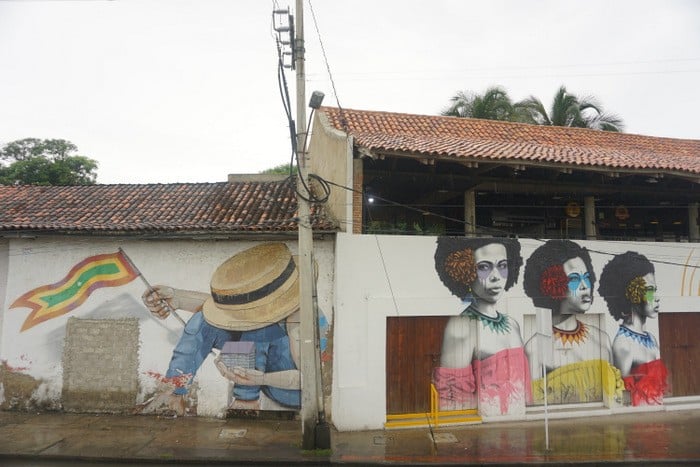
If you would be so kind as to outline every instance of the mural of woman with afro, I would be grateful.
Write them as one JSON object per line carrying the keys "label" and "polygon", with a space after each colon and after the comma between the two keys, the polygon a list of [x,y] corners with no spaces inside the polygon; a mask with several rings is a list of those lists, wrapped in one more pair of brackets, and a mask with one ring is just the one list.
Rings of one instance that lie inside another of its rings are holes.
{"label": "mural of woman with afro", "polygon": [[592,304],[596,278],[589,253],[586,249],[569,240],[549,240],[534,251],[528,259],[524,273],[524,290],[536,307],[551,310],[552,336],[536,334],[525,345],[533,379],[532,386],[533,400],[536,405],[544,402],[544,372],[547,372],[547,399],[553,403],[571,403],[601,401],[605,397],[608,404],[621,398],[622,384],[618,372],[611,364],[609,336],[599,328],[583,322],[576,317],[589,310]]}
{"label": "mural of woman with afro", "polygon": [[636,252],[629,251],[615,257],[605,265],[601,274],[600,295],[605,299],[611,316],[621,324],[612,344],[613,362],[621,372],[626,389],[630,392],[632,406],[647,405],[658,405],[663,403],[663,395],[667,387],[668,370],[660,358],[660,350],[656,338],[645,329],[646,319],[658,317],[659,307],[654,266],[646,257]]}
{"label": "mural of woman with afro", "polygon": [[435,265],[438,276],[450,292],[462,300],[465,306],[460,315],[451,317],[446,325],[443,336],[440,364],[434,371],[433,380],[439,394],[441,410],[456,410],[478,408],[482,415],[495,415],[524,413],[526,402],[530,397],[530,377],[519,326],[517,322],[499,310],[499,301],[507,290],[517,282],[522,261],[520,254],[520,244],[515,240],[504,238],[464,238],[438,237],[435,257]]}

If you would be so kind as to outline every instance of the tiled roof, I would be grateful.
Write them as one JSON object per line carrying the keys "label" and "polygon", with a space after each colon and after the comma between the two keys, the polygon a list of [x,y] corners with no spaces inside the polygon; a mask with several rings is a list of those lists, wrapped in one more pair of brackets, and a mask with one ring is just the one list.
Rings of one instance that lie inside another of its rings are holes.
{"label": "tiled roof", "polygon": [[[261,233],[297,231],[297,203],[293,184],[284,181],[266,182],[239,182],[158,184],[130,184],[75,186],[0,186],[0,231],[71,232],[114,234],[191,234],[256,232]],[[313,206],[314,230],[333,231],[336,227],[324,216],[321,207]]]}
{"label": "tiled roof", "polygon": [[614,170],[645,169],[690,174],[700,174],[700,140],[663,138],[576,128],[543,126],[465,118],[404,114],[323,107],[321,110],[334,128],[352,134],[356,145],[370,150],[408,153],[437,158],[454,158],[472,161],[506,161],[525,164],[531,163],[560,164],[571,166],[606,167]]}

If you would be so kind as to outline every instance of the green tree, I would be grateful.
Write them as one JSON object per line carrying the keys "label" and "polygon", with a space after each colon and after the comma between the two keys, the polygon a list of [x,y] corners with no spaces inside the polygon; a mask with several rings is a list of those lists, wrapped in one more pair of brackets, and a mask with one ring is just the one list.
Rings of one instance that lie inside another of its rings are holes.
{"label": "green tree", "polygon": [[[260,172],[262,174],[271,174],[290,175],[290,163],[284,163],[279,165],[266,169]],[[296,165],[294,165],[291,170],[291,174],[295,176],[298,172]]]}
{"label": "green tree", "polygon": [[96,183],[96,170],[99,164],[95,160],[82,156],[73,154],[79,149],[72,143],[62,139],[45,139],[27,138],[8,143],[0,149],[0,184],[8,185],[13,184],[42,185],[91,185]]}
{"label": "green tree", "polygon": [[605,112],[595,98],[589,96],[581,98],[567,91],[565,87],[561,86],[555,95],[549,112],[549,114],[540,100],[533,96],[514,104],[520,108],[527,109],[533,122],[540,125],[578,127],[617,132],[623,131],[623,122],[618,116]]}
{"label": "green tree", "polygon": [[506,90],[499,86],[491,86],[482,94],[460,91],[450,99],[451,104],[441,112],[441,115],[446,116],[462,117],[483,119],[532,123],[529,111],[521,106],[513,103]]}

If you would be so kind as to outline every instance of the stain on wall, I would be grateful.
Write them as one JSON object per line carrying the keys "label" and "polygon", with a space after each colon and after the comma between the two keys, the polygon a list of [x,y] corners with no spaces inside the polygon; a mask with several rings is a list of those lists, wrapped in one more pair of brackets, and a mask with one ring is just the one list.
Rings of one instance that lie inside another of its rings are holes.
{"label": "stain on wall", "polygon": [[2,397],[0,397],[0,410],[32,410],[52,408],[43,403],[40,407],[32,396],[40,385],[41,381],[22,373],[23,369],[19,368],[13,368],[3,361],[0,365],[0,385],[2,388]]}

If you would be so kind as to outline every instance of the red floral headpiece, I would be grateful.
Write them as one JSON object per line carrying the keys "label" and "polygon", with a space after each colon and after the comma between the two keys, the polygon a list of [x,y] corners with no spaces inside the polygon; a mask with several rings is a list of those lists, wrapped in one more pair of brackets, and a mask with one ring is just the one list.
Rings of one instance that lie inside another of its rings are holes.
{"label": "red floral headpiece", "polygon": [[557,264],[549,267],[542,273],[540,280],[540,290],[542,294],[556,300],[563,300],[568,294],[568,279],[561,264]]}

